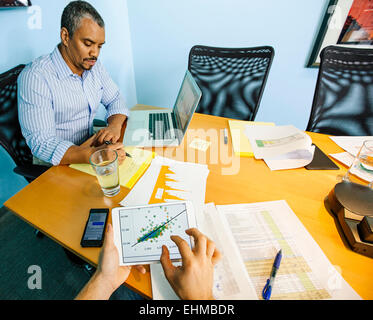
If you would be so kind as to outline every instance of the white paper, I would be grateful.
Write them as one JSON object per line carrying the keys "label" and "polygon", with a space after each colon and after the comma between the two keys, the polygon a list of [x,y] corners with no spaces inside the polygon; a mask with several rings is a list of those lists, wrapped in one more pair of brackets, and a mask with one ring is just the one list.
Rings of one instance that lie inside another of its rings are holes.
{"label": "white paper", "polygon": [[190,144],[189,145],[190,149],[191,148],[205,152],[206,152],[209,147],[211,144],[211,142],[197,138],[194,138]]}
{"label": "white paper", "polygon": [[296,150],[288,153],[283,154],[273,158],[263,158],[269,168],[273,171],[278,170],[292,169],[304,167],[305,166],[312,162],[315,150],[315,146],[311,145],[309,150],[304,149],[300,150]]}
{"label": "white paper", "polygon": [[339,146],[343,149],[351,154],[352,155],[356,157],[362,146],[364,141],[369,140],[373,140],[373,136],[330,136],[329,138],[333,141]]}
{"label": "white paper", "polygon": [[342,153],[331,154],[329,155],[341,162],[349,168],[350,172],[351,173],[356,176],[367,182],[371,182],[372,180],[372,174],[363,170],[357,166],[351,167],[354,161],[355,157],[353,156],[348,152],[346,152]]}
{"label": "white paper", "polygon": [[332,157],[348,167],[350,167],[352,164],[355,157],[348,152],[344,152],[342,153],[328,154]]}
{"label": "white paper", "polygon": [[[155,200],[164,202],[168,202],[180,200],[188,200],[193,202],[198,223],[198,217],[203,214],[203,209],[205,201],[206,182],[209,171],[207,165],[198,164],[178,161],[162,157],[156,156],[143,176],[120,203],[123,206],[128,206],[149,204],[153,192],[155,192]],[[161,169],[168,166],[169,171],[166,175],[167,181],[163,189],[156,186],[158,179],[162,179],[161,174]]]}
{"label": "white paper", "polygon": [[270,159],[297,150],[309,150],[312,143],[311,138],[304,132],[291,125],[285,126],[254,126],[246,125],[245,132],[250,142],[254,155],[256,159]]}
{"label": "white paper", "polygon": [[[152,290],[152,294],[153,300],[180,300],[170,285],[166,278],[161,264],[158,263],[150,265],[151,278]],[[176,263],[172,263],[176,266],[180,266],[181,262]]]}
{"label": "white paper", "polygon": [[[247,300],[252,299],[257,300],[258,298],[255,292],[254,287],[246,272],[242,259],[232,236],[227,228],[227,225],[223,223],[221,214],[216,209],[214,203],[205,204],[203,217],[198,221],[199,229],[207,236],[214,241],[216,246],[223,255],[222,260],[215,266],[214,279],[213,294],[216,299],[221,299],[232,300],[243,299]],[[165,277],[161,264],[150,265],[151,273],[153,300],[173,300],[178,299]],[[179,263],[174,265],[181,265]]]}
{"label": "white paper", "polygon": [[304,299],[308,300],[315,299],[362,299],[343,278],[331,263],[288,205],[285,200],[269,202],[216,206],[218,210],[224,217],[238,246],[250,278],[260,299],[264,285],[270,274],[273,262],[277,252],[282,249],[283,257],[276,278],[272,292],[271,299]]}

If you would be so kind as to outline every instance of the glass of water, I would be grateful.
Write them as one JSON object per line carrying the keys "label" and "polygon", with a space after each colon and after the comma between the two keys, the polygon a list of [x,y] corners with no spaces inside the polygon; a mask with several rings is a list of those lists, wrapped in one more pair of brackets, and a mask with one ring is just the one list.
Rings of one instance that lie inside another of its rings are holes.
{"label": "glass of water", "polygon": [[93,153],[90,157],[90,162],[95,172],[104,195],[110,197],[114,196],[119,193],[120,189],[119,175],[118,158],[117,152],[115,150],[107,149],[102,149]]}
{"label": "glass of water", "polygon": [[348,181],[356,181],[356,177],[357,177],[366,181],[369,183],[369,187],[373,188],[373,140],[365,140],[358,154],[355,158],[344,179]]}

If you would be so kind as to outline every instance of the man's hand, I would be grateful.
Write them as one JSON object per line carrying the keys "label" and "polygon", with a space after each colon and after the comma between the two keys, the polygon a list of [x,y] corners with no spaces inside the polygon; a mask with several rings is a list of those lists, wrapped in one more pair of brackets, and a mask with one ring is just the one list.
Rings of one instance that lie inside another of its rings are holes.
{"label": "man's hand", "polygon": [[62,165],[66,164],[83,163],[89,163],[89,159],[92,154],[96,151],[106,148],[111,149],[116,151],[118,155],[118,160],[119,166],[126,159],[126,155],[123,144],[119,142],[109,145],[103,144],[99,146],[95,146],[95,142],[97,138],[97,134],[92,136],[79,146],[73,146],[68,149],[65,154],[60,163]]}
{"label": "man's hand", "polygon": [[114,114],[107,119],[108,125],[108,126],[104,128],[97,132],[93,145],[97,147],[105,143],[105,141],[109,141],[113,144],[119,141],[120,138],[123,125],[127,118],[125,115],[119,114]]}
{"label": "man's hand", "polygon": [[103,146],[96,148],[97,150],[103,148],[111,149],[116,151],[118,155],[118,163],[119,165],[122,164],[126,157],[126,152],[125,152],[123,144],[121,142],[117,142],[117,143],[106,145],[105,143]]}
{"label": "man's hand", "polygon": [[113,124],[114,125],[109,125],[106,127],[98,131],[96,134],[95,140],[93,144],[96,146],[99,146],[105,143],[105,141],[108,141],[114,144],[114,143],[118,142],[119,139],[121,135],[122,126]]}
{"label": "man's hand", "polygon": [[198,229],[193,228],[186,230],[186,233],[194,238],[195,246],[192,251],[186,241],[178,236],[171,236],[171,238],[177,245],[182,257],[182,266],[176,268],[170,260],[168,247],[164,246],[162,248],[161,263],[166,277],[174,291],[181,299],[192,300],[203,300],[214,299],[212,294],[214,267],[221,258],[221,254],[215,246],[214,242],[201,233]]}
{"label": "man's hand", "polygon": [[[111,224],[108,224],[105,238],[103,247],[100,253],[99,262],[96,272],[107,284],[111,286],[113,292],[124,282],[126,281],[130,273],[131,266],[119,266],[119,257],[117,249],[114,243],[114,234],[113,229]],[[140,272],[145,273],[146,271],[143,266],[135,266]]]}
{"label": "man's hand", "polygon": [[[96,271],[90,280],[77,296],[76,299],[87,300],[91,300],[108,299],[117,288],[127,280],[131,270],[131,266],[119,266],[119,257],[117,249],[114,243],[114,233],[111,224],[108,224],[105,238],[102,250],[101,250],[99,258],[99,263]],[[135,266],[143,275],[146,271],[143,266]]]}

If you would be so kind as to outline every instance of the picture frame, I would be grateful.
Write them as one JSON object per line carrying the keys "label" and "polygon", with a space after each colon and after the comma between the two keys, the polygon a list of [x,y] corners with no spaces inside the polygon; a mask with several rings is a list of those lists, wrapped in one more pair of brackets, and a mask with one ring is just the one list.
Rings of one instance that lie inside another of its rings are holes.
{"label": "picture frame", "polygon": [[324,47],[331,45],[361,48],[373,48],[373,1],[369,0],[329,0],[320,27],[307,63],[307,67],[316,68],[320,65],[320,53]]}
{"label": "picture frame", "polygon": [[19,7],[25,7],[32,6],[31,1],[29,0],[0,0],[0,8],[4,8]]}

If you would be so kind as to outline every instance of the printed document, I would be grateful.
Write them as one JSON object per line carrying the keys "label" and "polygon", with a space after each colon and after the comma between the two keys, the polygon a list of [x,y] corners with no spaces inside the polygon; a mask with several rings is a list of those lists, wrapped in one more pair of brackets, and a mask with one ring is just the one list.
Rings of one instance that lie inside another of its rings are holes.
{"label": "printed document", "polygon": [[283,257],[277,274],[272,292],[271,299],[303,299],[307,300],[318,299],[361,299],[330,262],[320,248],[285,201],[275,201],[247,204],[217,205],[217,210],[221,213],[237,244],[248,274],[255,288],[258,297],[262,299],[262,290],[270,274],[276,253],[282,248]]}
{"label": "printed document", "polygon": [[273,126],[276,124],[265,122],[252,121],[232,120],[228,120],[229,127],[231,135],[232,141],[232,145],[235,156],[246,157],[253,157],[254,155],[249,141],[245,134],[245,126],[257,126],[268,125]]}
{"label": "printed document", "polygon": [[285,126],[248,126],[247,124],[245,131],[252,147],[253,152],[256,159],[263,159],[271,170],[280,170],[298,168],[308,165],[313,159],[315,149],[312,145],[312,139],[304,132],[291,125]]}
{"label": "printed document", "polygon": [[373,136],[330,136],[329,138],[336,143],[336,144],[349,153],[353,156],[357,156],[357,155],[360,150],[362,145],[365,140],[373,140]]}
{"label": "printed document", "polygon": [[[215,242],[216,247],[220,250],[223,255],[222,260],[215,266],[213,294],[216,299],[222,299],[235,300],[239,299],[252,300],[257,300],[258,298],[253,285],[246,272],[245,267],[237,247],[231,234],[226,224],[223,224],[221,215],[216,209],[213,203],[205,204],[203,217],[197,223],[201,231],[207,236]],[[173,300],[178,299],[165,277],[161,264],[154,264],[150,266],[151,272],[153,300]],[[175,264],[175,266],[181,263]]]}
{"label": "printed document", "polygon": [[198,216],[203,214],[203,209],[205,201],[206,183],[209,172],[207,165],[198,164],[178,161],[158,156],[156,156],[147,170],[142,177],[136,184],[128,194],[120,203],[123,206],[129,206],[162,203],[178,200],[187,200],[192,201],[195,209],[195,213],[198,221]]}

